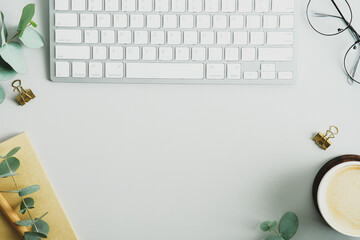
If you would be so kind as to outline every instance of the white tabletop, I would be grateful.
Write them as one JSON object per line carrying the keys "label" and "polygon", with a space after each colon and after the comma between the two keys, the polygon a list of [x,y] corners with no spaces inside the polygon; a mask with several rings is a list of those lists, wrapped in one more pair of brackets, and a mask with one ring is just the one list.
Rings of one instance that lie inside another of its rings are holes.
{"label": "white tabletop", "polygon": [[[345,154],[360,154],[359,142],[360,122],[360,87],[348,85],[341,63],[345,52],[353,41],[348,32],[336,37],[324,37],[317,34],[308,26],[305,16],[306,1],[302,1],[300,25],[298,80],[296,85],[287,86],[151,85],[75,84],[54,83],[49,80],[49,50],[47,46],[42,49],[26,49],[26,58],[29,65],[29,72],[21,77],[24,87],[32,89],[38,97],[22,108],[14,100],[10,81],[2,82],[7,94],[7,99],[0,107],[0,142],[23,131],[28,133],[64,208],[80,239],[92,240],[105,239],[138,240],[254,240],[263,239],[266,235],[259,230],[259,223],[264,220],[278,220],[285,211],[294,211],[299,217],[300,227],[294,239],[338,240],[351,239],[337,233],[325,224],[315,209],[311,196],[312,183],[318,169],[327,161],[334,157]],[[4,11],[10,33],[14,33],[22,8],[29,0],[0,1],[0,9]],[[317,131],[325,132],[332,123],[339,127],[340,133],[333,141],[333,145],[326,151],[321,150],[311,139]],[[37,4],[36,22],[48,45],[48,2],[43,0]],[[354,10],[355,26],[360,26],[360,14]],[[350,0],[353,9],[360,9],[360,1]]]}

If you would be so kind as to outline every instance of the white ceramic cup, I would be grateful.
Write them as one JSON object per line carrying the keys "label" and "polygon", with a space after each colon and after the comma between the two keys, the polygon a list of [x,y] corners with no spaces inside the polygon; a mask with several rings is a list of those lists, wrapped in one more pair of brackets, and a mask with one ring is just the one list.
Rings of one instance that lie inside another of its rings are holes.
{"label": "white ceramic cup", "polygon": [[360,237],[360,233],[356,234],[350,232],[346,227],[340,226],[340,225],[335,219],[331,213],[328,207],[327,200],[327,191],[330,183],[333,178],[338,171],[342,168],[354,166],[360,166],[360,162],[354,161],[350,161],[348,162],[344,162],[337,165],[333,167],[325,174],[320,183],[319,186],[317,194],[317,200],[320,212],[324,219],[329,225],[331,227],[335,230],[345,235],[353,237]]}

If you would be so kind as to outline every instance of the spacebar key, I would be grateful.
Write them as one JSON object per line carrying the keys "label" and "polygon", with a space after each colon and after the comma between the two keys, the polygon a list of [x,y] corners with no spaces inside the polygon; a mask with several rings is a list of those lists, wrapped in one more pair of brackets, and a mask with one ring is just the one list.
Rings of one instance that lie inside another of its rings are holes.
{"label": "spacebar key", "polygon": [[130,79],[173,79],[171,78],[178,79],[202,79],[204,76],[204,64],[172,63],[126,63],[126,77]]}

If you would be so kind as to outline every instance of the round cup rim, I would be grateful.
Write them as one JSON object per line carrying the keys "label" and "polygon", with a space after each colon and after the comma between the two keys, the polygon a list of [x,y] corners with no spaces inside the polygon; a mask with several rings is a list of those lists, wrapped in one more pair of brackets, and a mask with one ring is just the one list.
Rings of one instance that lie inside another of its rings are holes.
{"label": "round cup rim", "polygon": [[352,165],[360,165],[360,161],[347,161],[349,162],[344,162],[340,163],[328,170],[321,180],[317,191],[317,197],[318,207],[321,214],[323,218],[330,227],[342,234],[352,237],[360,237],[360,233],[358,234],[353,234],[345,232],[336,227],[328,218],[326,214],[324,214],[324,210],[323,201],[320,200],[323,198],[320,193],[324,187],[325,185],[326,180],[328,180],[331,175],[332,174],[342,167]]}

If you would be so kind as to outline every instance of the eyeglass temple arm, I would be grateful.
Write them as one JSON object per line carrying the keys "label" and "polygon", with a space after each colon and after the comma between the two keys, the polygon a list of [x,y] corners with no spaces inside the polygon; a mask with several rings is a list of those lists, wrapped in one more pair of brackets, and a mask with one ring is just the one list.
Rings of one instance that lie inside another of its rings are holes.
{"label": "eyeglass temple arm", "polygon": [[[354,38],[359,41],[360,40],[360,36],[358,32],[353,28],[351,24],[347,21],[337,5],[334,1],[335,0],[331,0],[331,1],[337,10],[340,15],[342,19],[347,25],[351,32]],[[351,12],[351,9],[350,10]]]}

